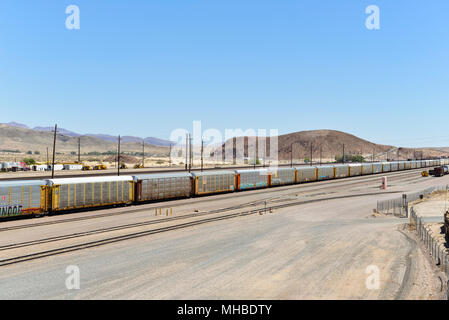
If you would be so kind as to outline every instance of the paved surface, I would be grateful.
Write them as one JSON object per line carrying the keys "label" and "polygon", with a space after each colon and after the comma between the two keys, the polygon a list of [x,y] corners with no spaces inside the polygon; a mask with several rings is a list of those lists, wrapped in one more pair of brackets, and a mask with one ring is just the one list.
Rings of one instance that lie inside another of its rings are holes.
{"label": "paved surface", "polygon": [[[204,210],[261,200],[326,199],[336,196],[361,194],[352,198],[323,200],[277,210],[272,213],[237,218],[149,236],[85,250],[0,268],[0,299],[94,299],[347,299],[433,299],[444,298],[439,291],[440,284],[435,275],[435,266],[420,252],[412,235],[400,227],[408,220],[387,216],[374,216],[372,212],[377,200],[391,198],[395,194],[382,194],[378,187],[381,177],[364,184],[348,184],[344,179],[322,190],[314,190],[319,184],[303,185],[273,190],[273,193],[251,192],[242,197],[214,196],[213,201],[193,203],[185,200],[176,210],[181,214],[191,212],[195,209]],[[132,214],[4,232],[0,232],[0,245],[15,243],[59,234],[65,234],[123,223],[123,218],[130,222],[142,221],[155,214],[153,208]],[[390,192],[418,191],[436,183],[434,178],[421,178],[418,172],[416,177],[407,175],[392,181]],[[67,290],[65,269],[70,265],[79,266],[81,283],[79,290]],[[366,272],[369,265],[379,269],[380,289],[367,289],[366,282],[369,276]],[[74,215],[10,222],[0,227],[80,216]],[[437,182],[449,182],[449,178],[444,177]],[[127,209],[120,208],[109,211],[114,212]]]}
{"label": "paved surface", "polygon": [[449,208],[449,192],[440,191],[436,194],[427,197],[423,200],[417,201],[413,203],[413,207],[417,215],[418,215],[422,218],[424,222],[444,222],[444,214]]}

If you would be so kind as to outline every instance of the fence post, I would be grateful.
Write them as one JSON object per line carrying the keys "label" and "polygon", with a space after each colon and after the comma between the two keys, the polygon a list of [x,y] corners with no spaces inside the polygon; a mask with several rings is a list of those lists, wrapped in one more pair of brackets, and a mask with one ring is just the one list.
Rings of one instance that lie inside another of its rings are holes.
{"label": "fence post", "polygon": [[405,216],[407,219],[408,215],[408,207],[407,196],[408,195],[404,194],[402,196],[402,200],[403,204],[402,202],[403,209],[405,212]]}

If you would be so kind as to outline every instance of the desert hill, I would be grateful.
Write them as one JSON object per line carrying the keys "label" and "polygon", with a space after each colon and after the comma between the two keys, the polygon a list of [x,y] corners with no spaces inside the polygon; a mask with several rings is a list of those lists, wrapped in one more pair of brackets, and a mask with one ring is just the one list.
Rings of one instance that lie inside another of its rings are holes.
{"label": "desert hill", "polygon": [[[278,156],[279,160],[289,160],[291,156],[291,150],[293,150],[293,159],[299,159],[310,158],[311,154],[314,160],[321,157],[324,159],[332,159],[343,154],[343,146],[344,144],[345,155],[362,155],[368,160],[372,159],[374,154],[374,160],[386,160],[387,158],[391,160],[401,160],[413,158],[421,158],[445,156],[449,156],[449,152],[430,148],[421,148],[417,149],[407,148],[398,148],[394,146],[378,144],[360,138],[348,133],[334,130],[312,130],[308,131],[302,131],[278,136]],[[245,145],[245,139],[248,139],[248,152],[244,151],[243,148],[237,148],[236,153],[238,158],[245,156],[252,158],[254,153],[255,137],[238,137],[236,140],[237,145]],[[226,148],[226,158],[232,158],[232,149],[233,144],[232,139],[225,142]],[[262,150],[265,142],[265,138],[258,138],[258,143]],[[269,140],[267,138],[267,153],[269,153]],[[259,151],[259,157],[263,157],[263,151]]]}
{"label": "desert hill", "polygon": [[[144,139],[145,143],[157,146],[170,146],[171,142],[167,140],[162,139],[153,137],[149,137],[143,138],[132,136],[122,136],[121,139],[122,142],[132,142],[141,143]],[[75,137],[87,136],[101,139],[102,140],[112,142],[117,142],[117,136],[115,136],[104,134],[91,134],[89,133],[85,134],[77,133],[67,129],[63,128],[58,128],[58,132],[66,136]],[[21,128],[28,129],[40,132],[53,132],[55,127],[42,127],[40,126],[32,128],[28,127],[27,125],[15,122],[10,122],[8,123],[0,123],[0,125],[5,125],[11,127],[16,127]]]}
{"label": "desert hill", "polygon": [[[48,131],[40,131],[22,127],[0,124],[0,151],[11,150],[11,151],[28,152],[30,151],[34,153],[36,151],[42,154],[46,153],[47,146],[52,151],[53,141],[53,133]],[[81,153],[100,153],[115,152],[117,149],[117,141],[107,141],[91,136],[79,136],[75,137],[59,133],[57,134],[56,149],[57,153],[69,153],[78,151],[78,138],[81,138]],[[142,142],[121,142],[121,151],[138,153],[142,151]],[[145,153],[156,155],[164,155],[168,154],[168,147],[145,144]]]}

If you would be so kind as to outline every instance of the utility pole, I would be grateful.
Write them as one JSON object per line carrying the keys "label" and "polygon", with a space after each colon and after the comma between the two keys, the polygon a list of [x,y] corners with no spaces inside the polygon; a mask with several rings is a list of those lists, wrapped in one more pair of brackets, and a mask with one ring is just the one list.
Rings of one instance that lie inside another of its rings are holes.
{"label": "utility pole", "polygon": [[375,147],[373,147],[373,149],[372,162],[376,161],[375,160]]}
{"label": "utility pole", "polygon": [[52,166],[52,179],[54,178],[54,174],[55,158],[55,154],[56,140],[57,128],[57,124],[55,124],[54,134],[53,149]]}
{"label": "utility pole", "polygon": [[257,136],[256,139],[256,145],[254,147],[254,171],[256,168],[256,163],[257,159],[256,161],[257,155],[257,147],[256,149],[257,142]]}
{"label": "utility pole", "polygon": [[310,157],[310,165],[313,165],[313,143],[311,143],[311,148],[310,152],[311,150]]}
{"label": "utility pole", "polygon": [[170,141],[169,148],[170,148],[169,151],[169,165],[171,168],[172,162],[171,158],[172,148],[172,144]]}
{"label": "utility pole", "polygon": [[49,159],[48,146],[46,149],[46,158],[47,160],[46,159],[47,168],[48,170]]}
{"label": "utility pole", "polygon": [[320,161],[319,163],[321,166],[322,162],[322,146],[320,146]]}
{"label": "utility pole", "polygon": [[203,172],[203,153],[204,149],[203,146],[204,148],[203,140],[201,140],[201,172]]}
{"label": "utility pole", "polygon": [[265,159],[267,156],[267,137],[265,137],[263,144],[263,166],[265,169]]}
{"label": "utility pole", "polygon": [[192,142],[192,138],[189,133],[189,172],[191,172],[192,165],[193,159]]}
{"label": "utility pole", "polygon": [[293,152],[293,148],[292,150],[293,146],[293,144],[292,142],[290,149],[291,158],[290,156],[291,160],[290,158],[290,167],[293,167],[292,159],[294,158],[292,156]]}
{"label": "utility pole", "polygon": [[345,144],[343,144],[343,150],[342,163],[345,163]]}
{"label": "utility pole", "polygon": [[118,139],[118,144],[117,161],[117,175],[120,176],[120,143],[121,139],[119,134]]}
{"label": "utility pole", "polygon": [[142,151],[143,149],[142,154],[142,166],[144,169],[145,165],[145,141],[143,138],[142,149],[143,147]]}
{"label": "utility pole", "polygon": [[81,139],[79,136],[78,141],[78,163],[80,163],[80,139]]}
{"label": "utility pole", "polygon": [[233,154],[233,165],[236,165],[236,155],[237,149],[236,151],[237,138],[235,137],[233,137],[232,156]]}
{"label": "utility pole", "polygon": [[187,133],[186,136],[186,158],[185,169],[187,172],[188,168],[188,156],[189,152],[188,154],[189,137],[189,133]]}
{"label": "utility pole", "polygon": [[249,162],[249,147],[248,136],[245,136],[244,139],[244,155],[243,153],[244,160],[244,164],[248,164]]}

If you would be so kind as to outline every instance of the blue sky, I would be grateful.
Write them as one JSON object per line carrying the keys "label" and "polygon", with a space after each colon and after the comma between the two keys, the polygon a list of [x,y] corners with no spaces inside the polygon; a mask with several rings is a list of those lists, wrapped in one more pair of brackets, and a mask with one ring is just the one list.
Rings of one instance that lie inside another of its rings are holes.
{"label": "blue sky", "polygon": [[[403,146],[449,146],[448,116],[449,108],[449,1],[311,0],[225,0],[143,0],[117,1],[109,0],[31,1],[3,0],[0,11],[0,122],[18,121],[31,126],[52,125],[57,122],[58,126],[84,133],[103,133],[168,138],[172,130],[178,128],[191,129],[193,120],[201,120],[203,128],[278,129],[280,133],[317,129],[334,129],[348,132],[375,142]],[[365,26],[365,8],[372,3],[380,8],[380,30],[368,30]],[[69,30],[65,28],[66,7],[72,4],[80,7],[80,30]]]}

